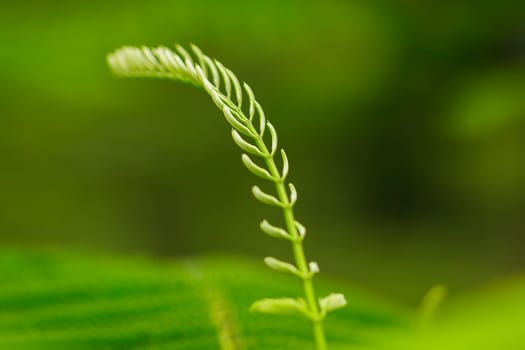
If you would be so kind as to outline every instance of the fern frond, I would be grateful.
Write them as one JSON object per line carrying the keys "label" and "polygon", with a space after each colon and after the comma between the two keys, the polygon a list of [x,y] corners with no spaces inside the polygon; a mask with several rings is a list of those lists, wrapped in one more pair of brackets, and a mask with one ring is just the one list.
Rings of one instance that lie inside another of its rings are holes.
{"label": "fern frond", "polygon": [[[274,184],[276,195],[272,195],[262,191],[257,185],[252,187],[253,195],[262,203],[282,208],[286,230],[272,226],[264,220],[260,228],[271,237],[286,238],[291,242],[295,261],[295,266],[270,257],[265,259],[266,264],[275,270],[290,273],[300,278],[304,288],[304,296],[303,314],[312,320],[315,340],[319,350],[327,349],[322,321],[327,312],[344,306],[347,302],[341,294],[333,294],[326,298],[317,299],[313,284],[313,276],[320,271],[317,263],[307,263],[302,243],[306,232],[305,227],[295,220],[293,209],[298,197],[297,190],[293,184],[285,182],[289,172],[289,161],[285,151],[281,149],[282,166],[280,170],[275,161],[274,157],[278,147],[277,133],[273,125],[267,120],[262,107],[256,99],[252,88],[246,83],[241,83],[234,73],[218,61],[207,56],[197,47],[192,44],[192,55],[178,44],[175,51],[162,47],[153,48],[143,47],[123,47],[108,56],[108,63],[115,75],[121,77],[141,77],[170,79],[191,84],[203,88],[222,112],[226,120],[232,128],[232,136],[235,143],[245,152],[262,158],[265,166],[258,165],[246,154],[242,154],[242,161],[246,168],[259,177]],[[292,306],[297,309],[299,304],[290,302],[296,299],[281,299],[277,301],[265,299],[254,304],[253,310],[274,313],[286,312]],[[265,138],[266,129],[270,135],[270,144],[266,145]]]}

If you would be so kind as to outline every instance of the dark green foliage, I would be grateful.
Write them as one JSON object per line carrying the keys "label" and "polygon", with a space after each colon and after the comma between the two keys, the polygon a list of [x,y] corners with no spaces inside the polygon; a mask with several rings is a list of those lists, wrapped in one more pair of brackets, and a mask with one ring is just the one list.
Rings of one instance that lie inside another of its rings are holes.
{"label": "dark green foliage", "polygon": [[[174,256],[213,252],[224,252],[261,257],[273,249],[271,240],[262,239],[253,245],[257,205],[246,200],[251,178],[239,169],[236,147],[228,141],[228,129],[220,118],[208,118],[206,123],[195,123],[197,117],[214,115],[213,107],[191,88],[146,81],[123,83],[111,78],[104,63],[105,54],[119,45],[197,43],[251,83],[285,144],[294,169],[289,176],[303,195],[297,210],[311,233],[312,254],[324,269],[356,283],[386,292],[413,304],[433,283],[444,283],[453,290],[466,290],[524,269],[525,143],[524,1],[413,1],[327,0],[323,1],[213,0],[191,1],[149,0],[75,1],[3,1],[0,13],[0,157],[3,165],[0,174],[0,245],[35,246],[46,244]],[[209,179],[216,168],[216,181]]]}

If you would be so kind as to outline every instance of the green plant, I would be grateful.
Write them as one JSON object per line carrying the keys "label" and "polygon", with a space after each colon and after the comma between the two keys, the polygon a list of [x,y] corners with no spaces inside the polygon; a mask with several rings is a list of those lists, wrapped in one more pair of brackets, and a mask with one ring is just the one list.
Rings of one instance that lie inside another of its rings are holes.
{"label": "green plant", "polygon": [[[315,341],[318,350],[327,349],[323,321],[327,313],[345,306],[346,302],[343,294],[335,293],[318,299],[313,284],[314,275],[320,271],[317,262],[307,262],[303,246],[306,230],[304,226],[296,220],[293,209],[297,199],[297,190],[291,182],[286,185],[286,179],[289,172],[289,161],[284,149],[279,150],[282,161],[280,168],[275,159],[278,148],[278,140],[275,128],[266,118],[249,85],[245,83],[241,85],[234,73],[219,62],[203,54],[197,46],[191,46],[197,62],[182,46],[176,46],[177,53],[165,47],[151,48],[123,47],[108,56],[108,62],[114,74],[120,77],[141,77],[170,79],[187,83],[203,88],[222,112],[232,128],[232,139],[244,152],[241,158],[244,165],[255,175],[274,184],[276,196],[264,191],[256,185],[251,188],[256,199],[265,204],[281,208],[286,228],[277,227],[264,220],[260,224],[261,230],[272,237],[287,240],[291,243],[295,264],[291,264],[272,257],[264,258],[266,265],[277,271],[294,275],[302,281],[304,292],[304,298],[295,298],[261,299],[251,306],[252,311],[275,314],[299,313],[312,321]],[[263,167],[249,156],[260,157],[264,163]],[[247,97],[247,109],[242,103]]]}

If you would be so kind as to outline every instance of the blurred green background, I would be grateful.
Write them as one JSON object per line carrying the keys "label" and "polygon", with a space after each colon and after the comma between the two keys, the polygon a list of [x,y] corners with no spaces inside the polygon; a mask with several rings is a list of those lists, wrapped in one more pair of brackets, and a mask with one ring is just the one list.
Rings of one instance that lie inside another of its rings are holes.
{"label": "blurred green background", "polygon": [[125,81],[112,78],[105,64],[105,54],[122,45],[163,45],[197,43],[209,56],[216,57],[250,84],[278,131],[292,163],[291,178],[299,189],[298,218],[308,227],[307,254],[320,262],[326,276],[344,279],[414,305],[429,286],[445,282],[454,293],[508,276],[525,269],[525,7],[514,1],[240,1],[108,1],[72,2],[53,0],[2,3],[0,14],[0,196],[0,244],[4,246],[49,247],[164,256],[181,256],[223,253],[260,258],[269,254],[288,257],[289,247],[260,233],[257,224],[263,217],[276,218],[278,213],[252,200],[249,187],[258,181],[244,169],[226,123],[205,94],[190,87],[163,81]]}

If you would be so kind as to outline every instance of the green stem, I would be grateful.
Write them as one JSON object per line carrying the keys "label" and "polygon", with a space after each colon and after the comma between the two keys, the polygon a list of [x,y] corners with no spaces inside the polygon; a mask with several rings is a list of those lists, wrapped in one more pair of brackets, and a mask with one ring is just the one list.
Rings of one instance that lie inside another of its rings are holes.
{"label": "green stem", "polygon": [[[292,243],[293,253],[296,265],[302,276],[304,294],[308,309],[313,316],[313,332],[316,344],[317,350],[327,350],[327,345],[321,315],[314,288],[312,278],[305,255],[303,245],[295,223],[295,218],[292,205],[291,207],[286,187],[274,160],[261,137],[257,137],[255,141],[260,150],[267,155],[265,161],[269,171],[272,176],[279,180],[275,182],[278,198],[284,205],[282,209],[287,229],[293,239]],[[251,128],[255,131],[252,125],[250,125]]]}

